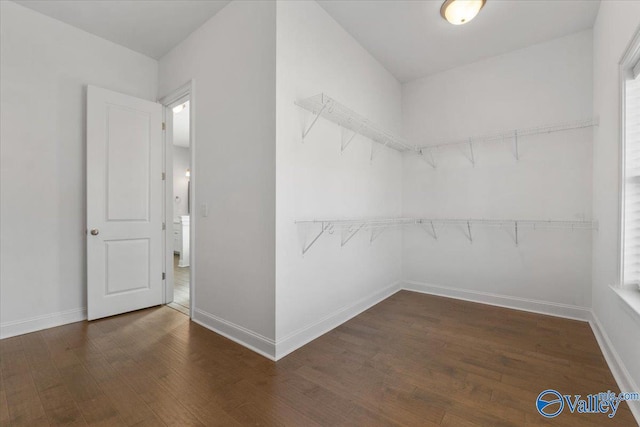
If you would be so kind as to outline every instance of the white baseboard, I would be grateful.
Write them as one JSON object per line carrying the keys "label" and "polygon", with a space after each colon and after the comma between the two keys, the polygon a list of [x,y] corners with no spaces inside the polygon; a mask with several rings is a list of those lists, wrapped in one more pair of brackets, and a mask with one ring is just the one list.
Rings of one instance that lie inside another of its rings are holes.
{"label": "white baseboard", "polygon": [[303,327],[295,331],[282,339],[277,341],[276,346],[276,355],[275,360],[278,360],[349,320],[389,297],[397,292],[401,289],[399,283],[395,283],[380,291],[374,293],[336,311],[309,325]]}
{"label": "white baseboard", "polygon": [[192,320],[200,325],[217,333],[271,360],[275,360],[275,341],[246,328],[223,319],[194,307]]}
{"label": "white baseboard", "polygon": [[[609,367],[621,391],[626,392],[640,392],[640,389],[631,376],[625,366],[615,349],[596,315],[592,311],[590,320],[589,322],[598,343]],[[640,401],[629,401],[628,404],[639,426],[640,424]]]}
{"label": "white baseboard", "polygon": [[79,308],[60,312],[54,313],[16,321],[3,323],[0,326],[0,339],[2,339],[38,331],[67,324],[87,320],[86,308]]}
{"label": "white baseboard", "polygon": [[403,289],[405,290],[434,295],[497,306],[507,308],[560,317],[588,322],[591,318],[591,309],[577,306],[503,295],[460,289],[446,287],[413,281],[403,281]]}

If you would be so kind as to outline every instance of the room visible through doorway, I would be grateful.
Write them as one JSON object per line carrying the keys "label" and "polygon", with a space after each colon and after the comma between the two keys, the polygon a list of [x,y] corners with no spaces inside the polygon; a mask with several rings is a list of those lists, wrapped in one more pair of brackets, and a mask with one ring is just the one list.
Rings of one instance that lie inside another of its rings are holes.
{"label": "room visible through doorway", "polygon": [[190,158],[190,103],[188,99],[173,107],[170,111],[173,117],[171,130],[172,134],[173,204],[173,275],[174,279],[173,300],[168,306],[189,315],[190,311],[190,217],[191,211],[190,188],[191,171]]}

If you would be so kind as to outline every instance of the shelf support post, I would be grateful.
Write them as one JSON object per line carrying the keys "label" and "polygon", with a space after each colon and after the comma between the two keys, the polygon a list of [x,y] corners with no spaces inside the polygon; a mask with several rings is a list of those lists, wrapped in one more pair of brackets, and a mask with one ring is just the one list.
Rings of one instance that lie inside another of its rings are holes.
{"label": "shelf support post", "polygon": [[515,244],[517,248],[519,244],[518,233],[518,221],[514,221],[514,228]]}
{"label": "shelf support post", "polygon": [[470,160],[474,168],[475,166],[475,159],[473,147],[473,143],[471,138],[469,138],[469,143],[468,141],[470,153]]}
{"label": "shelf support post", "polygon": [[519,160],[519,153],[518,136],[518,132],[516,129],[514,132],[514,141],[515,157],[518,162]]}
{"label": "shelf support post", "polygon": [[305,137],[306,137],[317,121],[320,117],[322,113],[325,109],[329,103],[325,103],[320,110],[319,110],[314,119],[310,125],[302,134],[302,142],[304,142]]}

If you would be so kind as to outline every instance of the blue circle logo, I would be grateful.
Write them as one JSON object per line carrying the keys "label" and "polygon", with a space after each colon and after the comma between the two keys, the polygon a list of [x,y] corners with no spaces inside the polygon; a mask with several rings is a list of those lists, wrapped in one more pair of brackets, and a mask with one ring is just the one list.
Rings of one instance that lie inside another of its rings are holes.
{"label": "blue circle logo", "polygon": [[553,418],[559,415],[563,410],[564,406],[564,402],[561,394],[555,390],[549,389],[540,393],[536,401],[536,407],[539,413],[543,416],[547,418]]}

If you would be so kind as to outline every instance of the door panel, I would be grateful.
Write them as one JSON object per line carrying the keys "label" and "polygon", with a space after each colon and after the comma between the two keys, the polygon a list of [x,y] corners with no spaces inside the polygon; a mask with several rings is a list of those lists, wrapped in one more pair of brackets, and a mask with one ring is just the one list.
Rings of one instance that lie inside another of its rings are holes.
{"label": "door panel", "polygon": [[107,126],[106,151],[107,161],[108,221],[131,221],[136,220],[149,221],[149,175],[151,124],[151,118],[149,114],[124,109],[117,106],[107,105]]}
{"label": "door panel", "polygon": [[[129,240],[120,240],[108,241],[105,243],[106,249],[105,272],[106,270],[106,295],[112,295],[151,288],[150,277],[150,239],[131,239]],[[134,263],[129,261],[134,259],[138,261]]]}
{"label": "door panel", "polygon": [[89,85],[87,93],[87,224],[89,231],[87,235],[88,315],[89,320],[162,304],[163,241],[162,220],[163,211],[162,150],[162,108],[159,104],[95,87]]}

